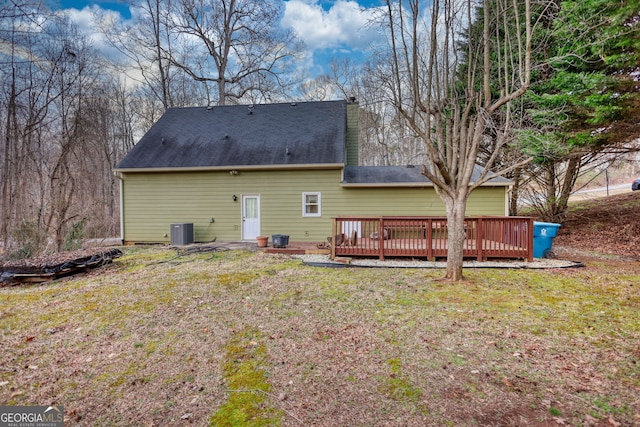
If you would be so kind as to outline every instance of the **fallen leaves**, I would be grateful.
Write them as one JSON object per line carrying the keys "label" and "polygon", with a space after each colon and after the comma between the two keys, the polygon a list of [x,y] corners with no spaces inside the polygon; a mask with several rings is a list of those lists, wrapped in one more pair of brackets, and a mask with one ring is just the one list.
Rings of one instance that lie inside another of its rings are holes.
{"label": "fallen leaves", "polygon": [[634,192],[580,203],[569,209],[566,220],[560,229],[558,235],[554,240],[554,245],[571,248],[578,248],[592,253],[613,254],[620,256],[640,259],[640,223],[638,223],[638,217],[640,210],[640,194]]}

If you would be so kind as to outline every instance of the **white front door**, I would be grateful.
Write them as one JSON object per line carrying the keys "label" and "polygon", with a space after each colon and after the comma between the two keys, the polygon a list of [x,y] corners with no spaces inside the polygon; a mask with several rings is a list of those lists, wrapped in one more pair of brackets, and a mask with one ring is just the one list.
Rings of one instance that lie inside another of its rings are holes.
{"label": "white front door", "polygon": [[247,196],[243,195],[242,198],[242,240],[255,240],[260,234],[260,197],[256,195]]}

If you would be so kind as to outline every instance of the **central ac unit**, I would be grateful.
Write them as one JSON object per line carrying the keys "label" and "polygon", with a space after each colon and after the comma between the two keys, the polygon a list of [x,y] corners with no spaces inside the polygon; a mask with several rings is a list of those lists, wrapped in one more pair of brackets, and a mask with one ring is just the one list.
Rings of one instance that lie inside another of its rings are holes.
{"label": "central ac unit", "polygon": [[171,225],[171,245],[187,245],[193,243],[194,241],[193,223],[176,223]]}

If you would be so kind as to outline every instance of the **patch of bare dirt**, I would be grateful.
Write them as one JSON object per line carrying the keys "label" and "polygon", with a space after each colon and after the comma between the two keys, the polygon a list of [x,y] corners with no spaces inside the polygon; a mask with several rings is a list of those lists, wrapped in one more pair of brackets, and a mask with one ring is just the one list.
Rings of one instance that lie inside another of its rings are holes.
{"label": "patch of bare dirt", "polygon": [[567,215],[567,219],[560,229],[557,236],[554,240],[554,252],[560,257],[583,261],[591,259],[608,259],[612,261],[640,261],[640,192],[633,192],[579,203],[571,207]]}

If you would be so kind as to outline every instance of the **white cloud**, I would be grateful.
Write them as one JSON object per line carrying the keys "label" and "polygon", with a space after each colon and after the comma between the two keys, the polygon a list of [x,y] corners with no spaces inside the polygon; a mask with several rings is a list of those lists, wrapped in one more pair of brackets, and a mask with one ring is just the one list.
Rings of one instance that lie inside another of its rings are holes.
{"label": "white cloud", "polygon": [[106,57],[116,59],[122,55],[116,49],[107,42],[105,35],[100,32],[96,25],[96,18],[98,15],[106,27],[114,27],[118,22],[123,20],[122,16],[118,12],[111,10],[105,10],[94,4],[91,6],[86,6],[81,10],[73,8],[62,10],[78,28],[80,33],[90,38],[95,48],[99,51]]}
{"label": "white cloud", "polygon": [[[370,21],[378,9],[371,7],[364,7],[354,0],[336,0],[329,3],[321,0],[284,0],[284,14],[280,25],[291,30],[305,43],[306,48],[299,59],[299,67],[312,75],[321,74],[326,71],[325,67],[330,58],[344,56],[362,55],[373,44],[382,40],[382,36],[376,25],[371,25]],[[123,17],[118,11],[106,9],[95,3],[80,9],[65,9],[64,11],[79,28],[81,33],[90,37],[95,47],[105,56],[116,59],[122,59],[122,54],[108,44],[104,36],[96,28],[96,16],[112,21],[113,25],[106,24],[107,27],[115,27],[118,22],[134,22],[138,19],[137,8],[130,8],[128,18]]]}
{"label": "white cloud", "polygon": [[356,1],[344,0],[337,0],[329,10],[324,10],[317,0],[290,0],[285,2],[285,11],[282,23],[283,27],[292,29],[298,37],[302,39],[310,50],[338,48],[363,51],[374,42],[380,40],[380,35],[375,26],[369,25],[375,8],[363,8]]}
{"label": "white cloud", "polygon": [[91,7],[87,6],[80,10],[74,8],[68,9],[64,11],[72,22],[77,25],[81,32],[86,34],[90,34],[95,31],[93,21],[93,14],[99,9],[95,5]]}

